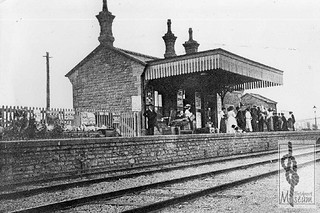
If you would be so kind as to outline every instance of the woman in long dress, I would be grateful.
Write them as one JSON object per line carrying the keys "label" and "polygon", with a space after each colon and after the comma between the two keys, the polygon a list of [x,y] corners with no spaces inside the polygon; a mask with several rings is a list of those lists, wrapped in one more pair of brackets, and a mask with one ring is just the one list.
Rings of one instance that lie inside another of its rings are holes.
{"label": "woman in long dress", "polygon": [[223,107],[220,112],[219,115],[219,132],[222,133],[226,133],[226,129],[227,117],[227,113],[225,108]]}
{"label": "woman in long dress", "polygon": [[235,129],[233,129],[237,126],[236,115],[234,111],[234,110],[233,106],[229,106],[231,107],[228,107],[227,118],[227,133],[235,133]]}
{"label": "woman in long dress", "polygon": [[245,115],[246,123],[246,130],[247,132],[251,132],[253,131],[251,122],[252,118],[250,110],[250,108],[247,108],[246,111]]}

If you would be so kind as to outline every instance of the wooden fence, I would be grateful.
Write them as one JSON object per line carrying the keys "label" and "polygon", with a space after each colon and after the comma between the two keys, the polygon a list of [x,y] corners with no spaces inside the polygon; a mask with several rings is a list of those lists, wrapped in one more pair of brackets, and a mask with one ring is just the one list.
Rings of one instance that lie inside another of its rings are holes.
{"label": "wooden fence", "polygon": [[141,134],[141,113],[137,112],[125,112],[127,113],[122,113],[120,116],[120,126],[119,126],[121,134],[122,134],[129,137],[140,136]]}
{"label": "wooden fence", "polygon": [[101,110],[87,109],[53,109],[47,110],[44,108],[26,107],[6,106],[2,106],[0,109],[0,126],[7,127],[14,120],[20,117],[26,117],[27,119],[34,118],[38,123],[48,124],[49,117],[54,118],[58,118],[63,124],[72,126],[77,127],[84,125],[91,125],[97,127],[103,127],[101,126],[116,128],[120,130],[120,134],[125,137],[133,137],[141,135],[141,122],[142,124],[141,112],[122,112],[118,113]]}
{"label": "wooden fence", "polygon": [[28,119],[34,118],[37,122],[45,124],[48,123],[48,116],[49,116],[57,118],[65,124],[70,124],[71,126],[74,118],[74,115],[73,117],[74,111],[71,109],[53,109],[47,110],[44,108],[32,107],[6,106],[2,106],[0,109],[0,125],[5,127],[7,126],[14,120],[21,117],[24,117]]}

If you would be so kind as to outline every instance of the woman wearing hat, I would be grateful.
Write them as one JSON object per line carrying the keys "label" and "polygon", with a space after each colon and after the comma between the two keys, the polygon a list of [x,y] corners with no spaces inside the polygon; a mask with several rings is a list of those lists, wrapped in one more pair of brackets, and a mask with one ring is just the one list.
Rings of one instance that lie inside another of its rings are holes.
{"label": "woman wearing hat", "polygon": [[252,132],[253,128],[252,130],[252,122],[251,124],[252,117],[249,106],[246,110],[245,114],[246,124],[246,132]]}
{"label": "woman wearing hat", "polygon": [[194,130],[194,123],[195,117],[191,111],[191,106],[190,104],[186,104],[185,106],[185,110],[184,114],[186,118],[188,118],[190,125],[190,129],[193,130]]}
{"label": "woman wearing hat", "polygon": [[227,110],[228,111],[227,114],[227,133],[235,133],[235,129],[231,126],[237,126],[236,115],[234,111],[234,107],[233,106],[229,106]]}
{"label": "woman wearing hat", "polygon": [[226,133],[226,129],[227,115],[226,108],[224,107],[222,107],[221,111],[219,113],[219,132],[222,133]]}

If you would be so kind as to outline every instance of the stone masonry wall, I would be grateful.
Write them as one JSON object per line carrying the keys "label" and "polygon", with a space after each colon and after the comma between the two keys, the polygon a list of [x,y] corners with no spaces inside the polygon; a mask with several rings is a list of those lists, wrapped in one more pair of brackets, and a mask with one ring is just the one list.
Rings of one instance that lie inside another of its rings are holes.
{"label": "stone masonry wall", "polygon": [[0,185],[21,182],[48,179],[58,177],[71,176],[100,171],[129,168],[150,165],[156,165],[166,163],[175,163],[190,160],[233,155],[235,154],[257,152],[267,150],[277,149],[279,142],[285,142],[289,141],[302,143],[309,142],[313,143],[320,138],[320,131],[316,132],[285,132],[251,133],[235,135],[231,134],[177,135],[127,138],[97,138],[75,139],[48,140],[30,141],[18,141],[0,142],[0,179],[2,180]]}
{"label": "stone masonry wall", "polygon": [[131,111],[132,104],[131,101],[131,96],[136,96],[141,95],[140,77],[143,71],[144,66],[124,56],[109,48],[102,48],[89,60],[77,70],[69,77],[73,87],[73,103],[75,108],[88,108],[105,109],[112,112],[127,111]]}

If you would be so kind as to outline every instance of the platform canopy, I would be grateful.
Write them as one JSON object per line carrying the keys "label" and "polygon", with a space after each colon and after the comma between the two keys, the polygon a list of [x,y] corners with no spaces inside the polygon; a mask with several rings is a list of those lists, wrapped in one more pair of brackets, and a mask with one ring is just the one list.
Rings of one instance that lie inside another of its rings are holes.
{"label": "platform canopy", "polygon": [[217,76],[218,80],[224,76],[228,76],[228,79],[223,82],[229,85],[234,90],[240,90],[278,86],[283,84],[283,71],[273,68],[237,55],[222,49],[215,49],[212,50],[185,55],[164,59],[151,61],[149,62],[144,74],[145,80],[157,80],[191,74],[193,75],[198,73],[203,76],[207,75],[213,76]]}

